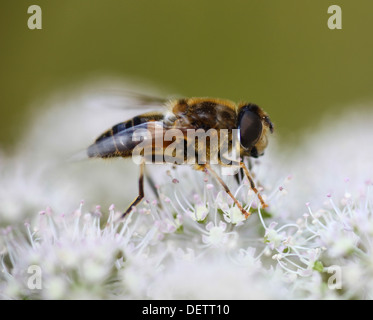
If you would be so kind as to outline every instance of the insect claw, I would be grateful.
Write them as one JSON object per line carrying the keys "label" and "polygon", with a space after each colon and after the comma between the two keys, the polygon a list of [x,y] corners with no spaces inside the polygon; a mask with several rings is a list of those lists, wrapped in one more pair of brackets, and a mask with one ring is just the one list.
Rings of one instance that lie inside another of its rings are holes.
{"label": "insect claw", "polygon": [[251,215],[251,214],[250,210],[248,213],[246,210],[243,210],[242,212],[244,215],[246,220],[250,215]]}

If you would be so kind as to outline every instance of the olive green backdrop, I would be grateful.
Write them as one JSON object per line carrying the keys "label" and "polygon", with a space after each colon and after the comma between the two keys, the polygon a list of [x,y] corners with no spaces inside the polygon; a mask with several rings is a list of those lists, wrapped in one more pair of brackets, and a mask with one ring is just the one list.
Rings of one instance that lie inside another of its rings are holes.
{"label": "olive green backdrop", "polygon": [[[0,148],[9,149],[19,138],[33,108],[38,108],[34,101],[41,101],[57,90],[77,87],[83,83],[107,76],[141,79],[160,87],[164,92],[179,93],[188,96],[210,96],[250,101],[260,104],[271,116],[280,137],[297,136],[300,128],[310,128],[326,113],[335,112],[336,116],[343,108],[371,101],[373,84],[373,0],[328,1],[324,0],[233,0],[227,1],[207,0],[40,0],[26,1],[2,0],[0,7],[0,105]],[[27,26],[27,7],[36,3],[42,8],[43,30],[29,30]],[[329,30],[327,26],[328,15],[327,8],[334,3],[342,7],[343,30]]]}

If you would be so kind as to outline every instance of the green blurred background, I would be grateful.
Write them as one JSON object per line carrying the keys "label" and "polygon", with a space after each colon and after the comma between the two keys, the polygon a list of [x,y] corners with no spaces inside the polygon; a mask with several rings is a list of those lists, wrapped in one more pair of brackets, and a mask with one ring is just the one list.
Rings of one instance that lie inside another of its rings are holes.
{"label": "green blurred background", "polygon": [[[313,127],[325,113],[341,114],[341,109],[369,101],[373,98],[373,35],[373,0],[342,1],[308,0],[233,0],[227,1],[207,0],[121,0],[2,0],[0,8],[0,88],[1,96],[0,119],[0,148],[10,149],[20,137],[30,114],[35,113],[36,101],[42,101],[56,91],[74,87],[102,77],[112,77],[141,80],[159,87],[166,94],[180,93],[186,96],[208,96],[251,101],[259,104],[268,112],[275,123],[280,140],[298,136],[299,130]],[[43,30],[28,30],[28,6],[38,4],[42,8]],[[338,4],[342,8],[343,30],[328,30],[328,6]]]}

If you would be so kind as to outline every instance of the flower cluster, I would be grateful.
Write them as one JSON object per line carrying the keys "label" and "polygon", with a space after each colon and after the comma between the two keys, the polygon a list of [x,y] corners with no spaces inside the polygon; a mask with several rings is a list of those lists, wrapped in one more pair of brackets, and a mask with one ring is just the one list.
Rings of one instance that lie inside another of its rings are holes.
{"label": "flower cluster", "polygon": [[[99,206],[91,212],[84,212],[83,201],[77,210],[68,214],[55,214],[50,207],[40,213],[36,221],[24,225],[24,236],[19,229],[6,228],[2,229],[2,277],[1,285],[2,298],[31,299],[120,298],[235,298],[282,298],[284,293],[289,298],[371,298],[373,286],[371,251],[370,245],[373,234],[372,206],[373,201],[371,184],[367,185],[365,194],[356,199],[349,193],[342,199],[340,207],[335,205],[332,198],[328,197],[329,205],[314,212],[309,204],[305,204],[306,212],[292,223],[277,218],[271,210],[263,211],[247,185],[243,183],[236,189],[249,199],[246,209],[253,213],[246,221],[241,218],[234,203],[206,178],[199,193],[192,189],[189,196],[179,184],[173,187],[173,194],[165,195],[162,185],[158,187],[158,200],[147,201],[123,221],[119,219],[121,214],[111,206],[105,215]],[[288,201],[279,187],[272,197],[272,202]],[[33,268],[39,268],[41,274],[36,274]]]}

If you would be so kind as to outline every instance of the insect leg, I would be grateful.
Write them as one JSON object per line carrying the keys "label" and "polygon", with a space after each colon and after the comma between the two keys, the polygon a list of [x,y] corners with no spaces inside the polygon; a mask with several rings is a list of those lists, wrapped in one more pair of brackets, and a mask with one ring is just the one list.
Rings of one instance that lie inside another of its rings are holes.
{"label": "insect leg", "polygon": [[205,168],[211,173],[213,174],[213,175],[217,180],[223,187],[228,195],[229,195],[240,210],[244,215],[246,219],[247,218],[251,215],[251,213],[246,211],[234,196],[231,192],[227,185],[225,183],[219,176],[211,167],[209,164],[205,164]]}
{"label": "insect leg", "polygon": [[240,169],[235,176],[235,181],[236,179],[237,184],[240,184],[243,179],[244,175],[243,169],[241,167]]}
{"label": "insect leg", "polygon": [[124,218],[127,214],[131,212],[131,211],[144,197],[144,175],[145,161],[143,160],[140,165],[140,169],[139,186],[139,194],[137,197],[131,204],[125,212],[123,213],[121,218]]}
{"label": "insect leg", "polygon": [[269,206],[264,202],[264,201],[261,195],[257,189],[253,180],[249,172],[249,171],[243,162],[240,162],[240,168],[242,168],[243,169],[245,174],[248,179],[249,180],[251,189],[255,192],[258,198],[261,203],[262,207],[265,208]]}
{"label": "insect leg", "polygon": [[145,168],[144,172],[144,176],[145,176],[149,184],[149,185],[155,196],[158,196],[157,188],[155,183],[153,179],[146,168]]}

